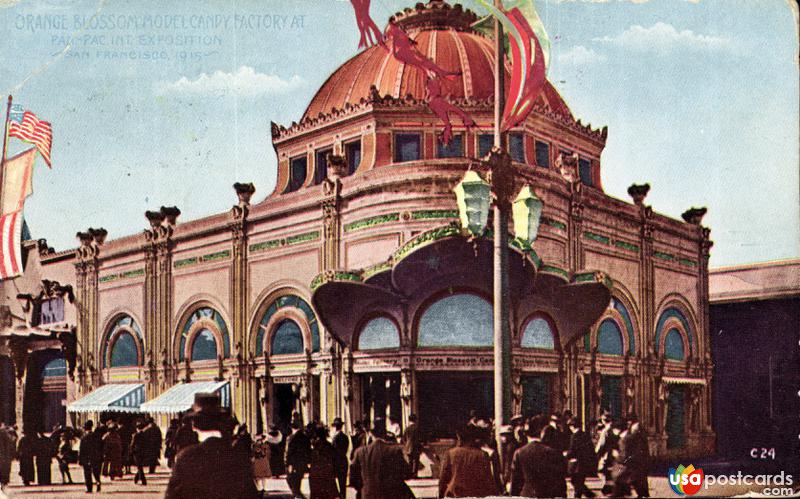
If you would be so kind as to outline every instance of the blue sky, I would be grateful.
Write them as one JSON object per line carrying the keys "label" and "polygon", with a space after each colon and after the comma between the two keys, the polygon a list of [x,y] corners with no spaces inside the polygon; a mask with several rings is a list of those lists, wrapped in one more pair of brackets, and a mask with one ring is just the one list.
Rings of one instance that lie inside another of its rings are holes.
{"label": "blue sky", "polygon": [[[205,2],[94,0],[0,1],[0,28],[5,36],[0,51],[0,95],[14,94],[14,100],[54,124],[53,170],[37,162],[33,195],[26,204],[26,218],[35,237],[45,237],[57,250],[75,246],[74,232],[91,226],[108,228],[111,238],[137,232],[145,227],[144,210],[177,204],[184,221],[226,210],[236,201],[231,185],[236,181],[254,181],[260,201],[274,186],[276,162],[270,140],[270,120],[286,125],[300,118],[311,97],[333,70],[357,52],[358,35],[350,2],[335,0],[209,1]],[[549,77],[578,117],[596,127],[609,126],[608,144],[601,160],[605,192],[627,201],[626,187],[634,182],[648,182],[653,186],[647,200],[657,211],[677,218],[688,206],[709,206],[705,221],[715,242],[711,263],[716,266],[800,256],[800,199],[798,195],[798,91],[797,14],[789,0],[586,0],[537,0],[536,4],[553,44]],[[415,1],[373,0],[372,16],[382,27],[389,15]]]}

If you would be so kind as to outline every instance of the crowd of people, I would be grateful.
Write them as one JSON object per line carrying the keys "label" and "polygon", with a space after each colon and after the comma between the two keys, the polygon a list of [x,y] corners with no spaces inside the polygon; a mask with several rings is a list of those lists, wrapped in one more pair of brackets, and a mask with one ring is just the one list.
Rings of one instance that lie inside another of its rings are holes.
{"label": "crowd of people", "polygon": [[35,482],[43,486],[51,483],[50,470],[53,458],[58,461],[62,484],[74,483],[68,465],[76,463],[82,467],[87,492],[101,491],[101,475],[113,481],[135,471],[134,483],[147,484],[147,474],[155,473],[163,448],[167,466],[173,469],[165,496],[169,499],[204,497],[213,498],[258,498],[267,495],[267,479],[284,478],[294,498],[302,498],[301,484],[307,475],[311,499],[345,499],[348,486],[354,488],[358,499],[411,498],[415,496],[405,481],[417,475],[423,450],[439,470],[438,489],[439,497],[478,497],[508,495],[531,497],[566,497],[568,479],[575,497],[594,497],[595,493],[586,486],[586,478],[600,476],[604,479],[602,494],[621,498],[634,492],[641,497],[649,496],[647,476],[649,461],[647,439],[635,416],[617,422],[606,412],[588,433],[571,413],[512,418],[511,425],[494,428],[492,422],[473,415],[457,432],[457,445],[438,457],[426,447],[413,413],[404,430],[396,419],[356,422],[352,434],[346,433],[342,419],[336,417],[329,428],[317,422],[303,424],[299,414],[294,413],[286,435],[273,425],[263,434],[252,437],[245,423],[239,423],[220,403],[218,394],[198,394],[192,409],[181,418],[171,420],[162,443],[162,432],[151,417],[119,421],[109,419],[96,426],[88,420],[81,430],[58,427],[49,435],[24,432],[18,439],[18,429],[0,424],[0,488],[8,485],[12,459],[19,459],[19,475],[26,486]]}

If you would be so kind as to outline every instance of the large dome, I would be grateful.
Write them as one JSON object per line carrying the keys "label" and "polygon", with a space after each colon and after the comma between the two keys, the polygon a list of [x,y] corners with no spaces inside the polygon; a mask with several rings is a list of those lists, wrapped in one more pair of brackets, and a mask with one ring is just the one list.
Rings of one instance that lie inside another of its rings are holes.
{"label": "large dome", "polygon": [[[396,20],[416,43],[419,51],[431,59],[438,65],[448,71],[461,71],[461,75],[453,81],[443,81],[441,90],[452,99],[484,100],[494,96],[493,74],[494,58],[493,41],[472,30],[469,26],[477,17],[470,11],[463,11],[460,5],[451,6],[439,0],[431,0],[427,5],[419,4],[414,8],[395,15]],[[408,95],[421,100],[425,98],[425,75],[421,70],[400,62],[381,46],[374,46],[359,53],[336,70],[321,87],[309,104],[303,118],[315,118],[319,115],[329,113],[334,109],[342,109],[347,104],[357,104],[361,99],[369,96],[371,86],[375,86],[379,94],[400,98]],[[539,100],[558,114],[572,118],[571,112],[553,86],[548,81]],[[507,75],[506,84],[511,79]]]}

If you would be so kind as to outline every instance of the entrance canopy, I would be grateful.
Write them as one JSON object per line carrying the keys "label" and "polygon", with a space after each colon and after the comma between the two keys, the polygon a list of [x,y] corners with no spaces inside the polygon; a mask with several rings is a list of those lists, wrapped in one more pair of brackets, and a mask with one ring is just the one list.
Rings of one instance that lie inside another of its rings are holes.
{"label": "entrance canopy", "polygon": [[67,406],[67,411],[80,413],[95,412],[115,412],[136,413],[140,412],[139,407],[145,400],[144,384],[106,384],[96,389],[80,399],[73,402]]}
{"label": "entrance canopy", "polygon": [[198,393],[219,393],[222,407],[230,407],[230,386],[228,381],[211,381],[209,382],[198,382],[182,383],[174,386],[154,399],[141,405],[140,410],[142,412],[156,414],[176,414],[189,410],[192,406],[194,402],[194,396]]}
{"label": "entrance canopy", "polygon": [[[316,277],[311,285],[314,293],[312,299],[321,321],[337,340],[354,350],[354,336],[363,318],[381,311],[395,311],[397,316],[404,315],[399,309],[405,303],[421,303],[437,292],[448,289],[473,288],[491,296],[493,288],[493,242],[491,234],[472,239],[464,237],[457,225],[448,225],[423,232],[399,248],[387,261],[363,270],[328,271]],[[519,308],[518,312],[527,315],[529,307],[546,310],[558,324],[558,340],[562,349],[584,335],[610,304],[612,282],[604,272],[592,271],[572,272],[544,263],[530,246],[510,237],[510,250],[506,268],[512,302]]]}

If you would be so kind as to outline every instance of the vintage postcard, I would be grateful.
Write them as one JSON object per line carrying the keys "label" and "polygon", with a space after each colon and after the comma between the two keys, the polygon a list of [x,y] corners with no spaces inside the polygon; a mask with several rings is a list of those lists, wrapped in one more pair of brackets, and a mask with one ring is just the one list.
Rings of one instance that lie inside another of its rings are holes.
{"label": "vintage postcard", "polygon": [[144,0],[0,0],[0,109],[3,131],[0,189],[0,498],[106,497],[379,499],[459,497],[796,496],[800,493],[800,110],[797,3],[784,0]]}

